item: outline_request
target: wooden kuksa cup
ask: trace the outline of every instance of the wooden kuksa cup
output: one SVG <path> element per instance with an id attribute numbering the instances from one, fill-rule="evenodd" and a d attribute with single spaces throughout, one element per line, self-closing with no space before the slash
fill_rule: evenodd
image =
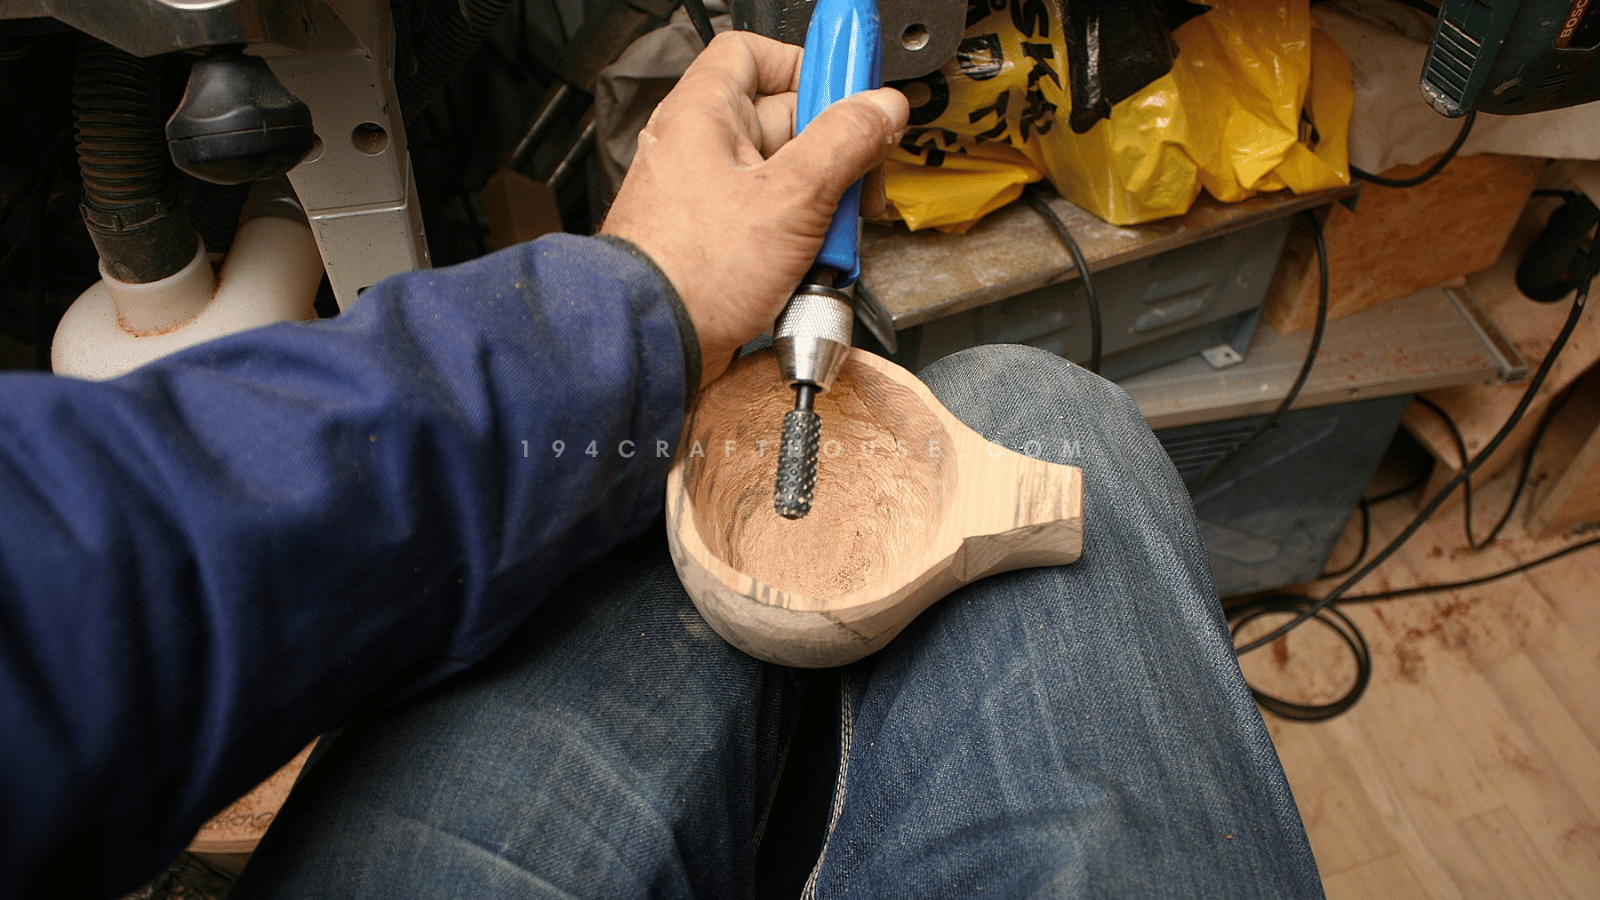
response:
<path id="1" fill-rule="evenodd" d="M 781 420 L 795 401 L 770 350 L 746 355 L 703 391 L 690 417 L 666 486 L 669 545 L 680 579 L 704 618 L 723 637 L 752 656 L 788 666 L 823 667 L 847 664 L 880 649 L 931 604 L 961 586 L 1001 571 L 1074 562 L 1082 547 L 1082 488 L 1079 468 L 1042 461 L 991 443 L 956 419 L 913 374 L 889 361 L 855 349 L 831 388 L 816 399 L 822 430 L 814 505 L 808 516 L 792 521 L 775 513 L 772 500 Z"/>

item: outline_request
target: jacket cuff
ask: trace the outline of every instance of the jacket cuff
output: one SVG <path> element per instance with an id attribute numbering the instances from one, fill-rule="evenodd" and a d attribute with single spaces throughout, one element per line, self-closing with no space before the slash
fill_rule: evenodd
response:
<path id="1" fill-rule="evenodd" d="M 685 364 L 685 410 L 689 410 L 697 396 L 702 376 L 702 358 L 696 330 L 679 294 L 671 281 L 650 256 L 630 241 L 611 235 L 596 235 L 597 239 L 623 250 L 642 263 L 659 281 L 668 300 L 677 325 Z"/>

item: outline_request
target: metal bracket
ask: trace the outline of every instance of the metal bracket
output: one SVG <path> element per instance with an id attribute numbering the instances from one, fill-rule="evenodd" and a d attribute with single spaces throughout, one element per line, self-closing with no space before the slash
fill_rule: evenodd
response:
<path id="1" fill-rule="evenodd" d="M 267 59 L 279 79 L 311 108 L 317 141 L 311 154 L 287 174 L 306 211 L 338 303 L 342 309 L 353 303 L 360 291 L 391 274 L 429 267 L 430 261 L 409 155 L 406 133 L 392 73 L 394 54 L 393 25 L 388 4 L 359 0 L 328 0 L 313 5 L 315 31 L 306 52 Z"/>
<path id="2" fill-rule="evenodd" d="M 1222 370 L 1239 364 L 1244 361 L 1244 356 L 1237 351 L 1232 345 L 1224 343 L 1200 351 L 1200 355 L 1213 369 Z"/>
<path id="3" fill-rule="evenodd" d="M 920 77 L 936 70 L 955 55 L 966 27 L 967 0 L 879 0 L 878 8 L 882 38 L 882 77 L 886 83 Z M 816 0 L 729 0 L 734 28 L 758 33 L 802 46 Z"/>
<path id="4" fill-rule="evenodd" d="M 1499 370 L 1499 376 L 1502 383 L 1510 384 L 1522 381 L 1529 375 L 1530 367 L 1527 361 L 1478 302 L 1470 290 L 1464 286 L 1443 288 L 1443 292 L 1452 300 L 1482 341 Z"/>

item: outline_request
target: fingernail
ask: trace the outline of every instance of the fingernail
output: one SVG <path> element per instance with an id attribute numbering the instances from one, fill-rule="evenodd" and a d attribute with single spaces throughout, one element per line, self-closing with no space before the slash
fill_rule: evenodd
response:
<path id="1" fill-rule="evenodd" d="M 883 110 L 889 117 L 895 131 L 905 127 L 909 112 L 908 104 L 903 95 L 896 91 L 888 90 L 878 90 L 867 94 L 868 99 Z"/>

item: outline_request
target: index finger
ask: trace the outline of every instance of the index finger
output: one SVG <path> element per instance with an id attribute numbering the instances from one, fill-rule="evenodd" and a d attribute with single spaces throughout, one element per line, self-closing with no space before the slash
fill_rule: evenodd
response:
<path id="1" fill-rule="evenodd" d="M 718 34 L 690 65 L 680 81 L 695 90 L 706 90 L 718 85 L 736 88 L 746 97 L 792 92 L 798 89 L 802 48 L 750 32 L 731 31 Z"/>

